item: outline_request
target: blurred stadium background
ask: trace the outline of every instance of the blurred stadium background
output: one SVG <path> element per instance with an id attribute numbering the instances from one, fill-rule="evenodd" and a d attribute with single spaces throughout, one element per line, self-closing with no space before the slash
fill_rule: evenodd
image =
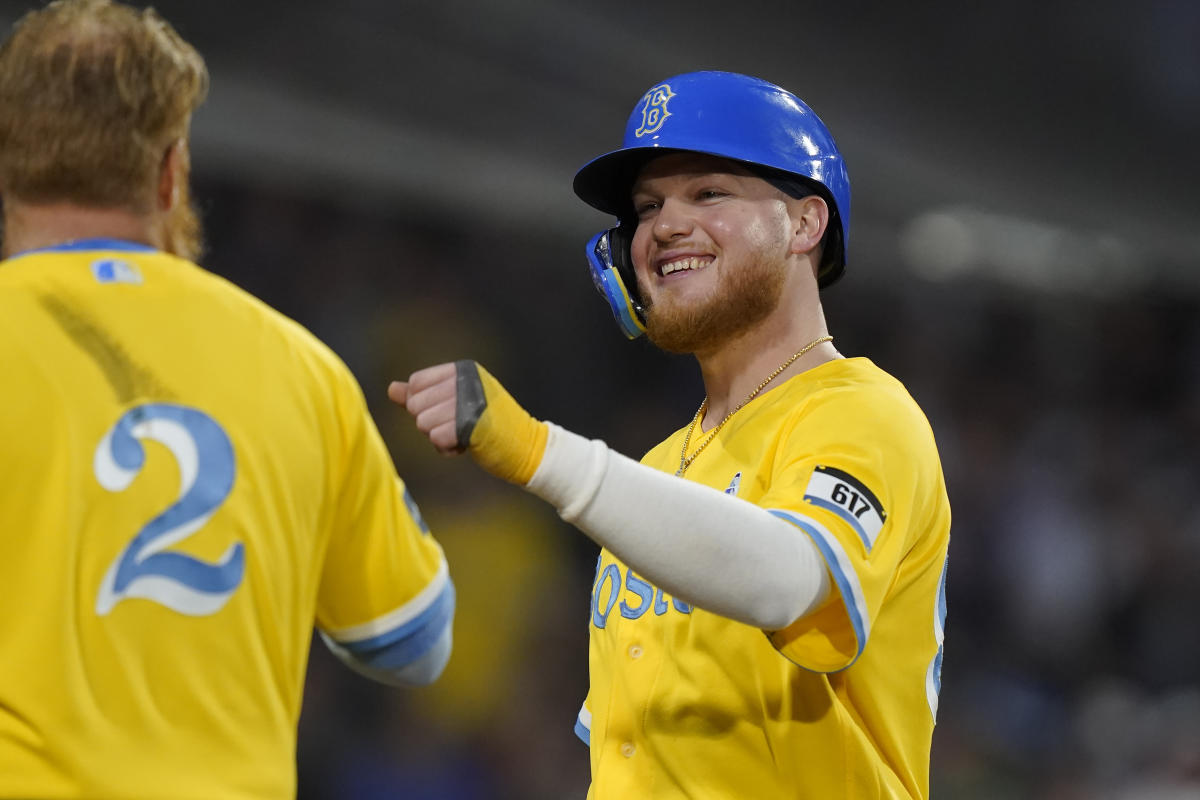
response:
<path id="1" fill-rule="evenodd" d="M 588 756 L 571 729 L 586 688 L 588 594 L 596 548 L 529 497 L 482 477 L 465 461 L 437 457 L 385 398 L 386 382 L 436 361 L 475 356 L 501 377 L 530 410 L 636 457 L 690 417 L 702 394 L 693 363 L 622 339 L 585 274 L 582 243 L 609 221 L 576 201 L 569 186 L 576 167 L 617 144 L 631 105 L 651 83 L 679 72 L 715 67 L 757 74 L 795 90 L 831 127 L 848 162 L 855 195 L 847 277 L 826 296 L 827 315 L 842 353 L 868 356 L 901 378 L 928 412 L 941 446 L 954 514 L 943 691 L 932 757 L 935 799 L 1171 800 L 1200 797 L 1200 17 L 1197 2 L 770 3 L 509 0 L 465 2 L 163 0 L 155 5 L 206 55 L 213 77 L 211 97 L 194 122 L 194 182 L 208 231 L 207 265 L 304 323 L 337 350 L 359 377 L 399 467 L 448 552 L 460 594 L 455 655 L 442 682 L 430 690 L 398 692 L 359 679 L 314 645 L 298 752 L 301 800 L 409 798 L 468 800 L 583 798 Z M 5 29 L 31 2 L 0 0 Z"/>

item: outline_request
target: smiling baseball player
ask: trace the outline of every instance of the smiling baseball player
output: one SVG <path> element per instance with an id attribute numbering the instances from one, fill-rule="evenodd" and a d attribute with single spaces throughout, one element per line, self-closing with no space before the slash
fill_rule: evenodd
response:
<path id="1" fill-rule="evenodd" d="M 627 337 L 646 334 L 662 349 L 695 354 L 707 393 L 693 418 L 636 463 L 603 445 L 529 416 L 487 371 L 470 360 L 423 369 L 388 390 L 443 453 L 465 450 L 485 469 L 542 497 L 602 547 L 592 588 L 589 691 L 575 729 L 591 750 L 591 798 L 926 798 L 930 748 L 940 685 L 950 511 L 934 437 L 922 412 L 901 383 L 865 358 L 844 358 L 832 344 L 818 294 L 844 270 L 851 195 L 843 159 L 826 127 L 798 97 L 766 81 L 732 73 L 701 72 L 676 76 L 648 89 L 629 116 L 623 146 L 588 163 L 574 178 L 577 195 L 619 221 L 587 244 L 593 278 Z"/>

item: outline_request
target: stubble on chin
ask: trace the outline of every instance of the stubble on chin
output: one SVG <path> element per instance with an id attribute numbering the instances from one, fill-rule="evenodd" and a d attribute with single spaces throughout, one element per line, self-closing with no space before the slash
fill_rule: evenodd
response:
<path id="1" fill-rule="evenodd" d="M 693 353 L 714 350 L 763 321 L 778 307 L 785 278 L 784 265 L 760 258 L 736 269 L 720 273 L 717 287 L 708 297 L 690 302 L 677 300 L 666 293 L 656 302 L 643 282 L 639 280 L 639 289 L 643 298 L 647 298 L 645 311 L 647 336 L 659 349 L 674 353 Z"/>

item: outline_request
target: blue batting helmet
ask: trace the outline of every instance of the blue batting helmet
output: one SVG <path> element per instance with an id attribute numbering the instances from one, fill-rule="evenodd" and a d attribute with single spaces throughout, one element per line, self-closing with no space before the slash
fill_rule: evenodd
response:
<path id="1" fill-rule="evenodd" d="M 575 193 L 589 205 L 618 217 L 619 225 L 592 238 L 587 245 L 588 262 L 598 289 L 611 305 L 622 330 L 632 339 L 645 332 L 628 248 L 636 222 L 630 191 L 639 171 L 649 160 L 669 152 L 685 151 L 711 155 L 737 161 L 795 197 L 815 193 L 823 197 L 830 207 L 830 218 L 818 280 L 822 289 L 837 280 L 844 270 L 850 218 L 850 185 L 844 162 L 830 132 L 813 111 L 795 95 L 765 80 L 731 72 L 705 71 L 681 74 L 652 86 L 638 102 L 628 120 L 622 147 L 590 161 L 577 172 L 573 185 Z"/>

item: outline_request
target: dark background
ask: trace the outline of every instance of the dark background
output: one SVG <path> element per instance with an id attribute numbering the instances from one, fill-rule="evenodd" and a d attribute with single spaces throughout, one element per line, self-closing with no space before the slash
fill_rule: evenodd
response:
<path id="1" fill-rule="evenodd" d="M 209 235 L 205 265 L 254 292 L 321 335 L 358 375 L 399 468 L 447 551 L 460 596 L 455 657 L 435 688 L 400 692 L 359 679 L 314 645 L 298 750 L 300 798 L 582 798 L 587 786 L 587 751 L 571 730 L 586 689 L 588 590 L 597 549 L 530 496 L 484 477 L 466 461 L 438 457 L 383 395 L 388 381 L 434 362 L 472 356 L 486 364 L 531 411 L 636 457 L 691 417 L 703 393 L 693 362 L 623 340 L 587 277 L 581 251 L 588 236 L 611 222 L 573 197 L 569 182 L 580 164 L 618 145 L 626 116 L 648 86 L 679 72 L 715 67 L 759 75 L 796 91 L 831 127 L 848 164 L 854 193 L 847 276 L 824 299 L 840 351 L 869 357 L 904 381 L 929 416 L 940 444 L 954 513 L 943 686 L 931 771 L 934 798 L 1171 799 L 1200 797 L 1200 248 L 1200 2 L 818 3 L 720 2 L 249 2 L 171 0 L 156 5 L 209 60 L 213 92 L 193 123 L 195 188 Z M 0 0 L 4 27 L 31 4 Z"/>

